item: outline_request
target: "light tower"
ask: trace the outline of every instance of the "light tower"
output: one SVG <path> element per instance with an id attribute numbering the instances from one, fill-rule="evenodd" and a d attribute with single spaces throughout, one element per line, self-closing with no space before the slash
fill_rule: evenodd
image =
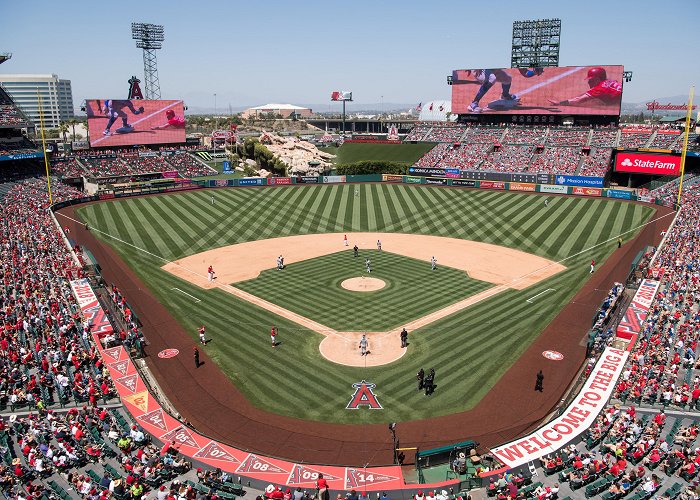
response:
<path id="1" fill-rule="evenodd" d="M 132 38 L 137 41 L 136 46 L 143 49 L 144 72 L 145 84 L 145 99 L 160 99 L 161 97 L 159 81 L 157 69 L 157 59 L 155 51 L 162 48 L 162 43 L 164 40 L 164 26 L 146 23 L 132 23 Z"/>

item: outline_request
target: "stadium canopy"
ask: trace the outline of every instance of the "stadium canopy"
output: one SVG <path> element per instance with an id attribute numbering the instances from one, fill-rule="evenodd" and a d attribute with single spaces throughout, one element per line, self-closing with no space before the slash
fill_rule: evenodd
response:
<path id="1" fill-rule="evenodd" d="M 457 117 L 450 114 L 448 119 L 448 113 L 451 113 L 451 101 L 443 100 L 434 100 L 423 104 L 419 117 L 419 121 L 428 121 L 439 122 L 456 121 Z"/>

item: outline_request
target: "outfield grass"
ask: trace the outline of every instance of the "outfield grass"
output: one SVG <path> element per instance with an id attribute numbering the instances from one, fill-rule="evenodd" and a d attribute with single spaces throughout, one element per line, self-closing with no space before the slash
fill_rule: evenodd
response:
<path id="1" fill-rule="evenodd" d="M 361 143 L 345 143 L 333 154 L 337 155 L 334 161 L 337 164 L 350 163 L 367 160 L 401 162 L 412 165 L 434 147 L 435 143 L 401 144 L 383 144 Z"/>
<path id="2" fill-rule="evenodd" d="M 352 249 L 343 251 L 289 265 L 283 272 L 273 269 L 262 272 L 257 278 L 235 284 L 236 287 L 339 331 L 386 331 L 480 292 L 495 285 L 471 278 L 463 271 L 441 266 L 433 272 L 428 261 L 421 261 L 385 251 L 371 250 L 361 250 L 358 257 L 354 257 Z M 346 279 L 365 275 L 365 257 L 370 259 L 372 268 L 371 277 L 384 280 L 387 286 L 377 291 L 360 293 L 343 289 L 339 284 Z M 417 293 L 431 298 L 424 301 L 414 299 Z"/>
<path id="3" fill-rule="evenodd" d="M 197 327 L 202 324 L 218 339 L 205 349 L 254 404 L 280 414 L 307 419 L 353 423 L 403 421 L 464 411 L 476 404 L 587 280 L 591 258 L 602 264 L 616 248 L 617 235 L 641 225 L 654 211 L 641 205 L 603 199 L 557 197 L 545 208 L 541 197 L 522 194 L 383 184 L 362 185 L 300 186 L 285 188 L 258 188 L 194 191 L 175 195 L 144 197 L 89 205 L 78 209 L 80 216 L 119 253 L 195 340 Z M 323 337 L 220 290 L 205 291 L 159 269 L 165 262 L 220 246 L 278 236 L 314 233 L 362 231 L 428 234 L 486 242 L 511 247 L 557 261 L 565 259 L 566 270 L 523 291 L 510 290 L 410 333 L 410 350 L 399 360 L 386 366 L 371 368 L 345 367 L 327 361 L 319 355 L 318 344 Z M 377 384 L 376 390 L 384 411 L 348 411 L 344 409 L 353 391 L 351 384 L 363 378 Z M 432 398 L 423 398 L 415 389 L 415 372 L 435 366 L 439 389 Z M 279 325 L 281 349 L 269 349 L 269 325 Z M 529 304 L 524 299 L 551 288 L 546 301 Z M 202 299 L 195 309 L 188 297 L 173 290 L 173 286 Z M 414 301 L 433 300 L 433 296 L 416 290 Z M 100 230 L 137 247 L 106 237 Z M 213 194 L 216 204 L 209 203 Z"/>

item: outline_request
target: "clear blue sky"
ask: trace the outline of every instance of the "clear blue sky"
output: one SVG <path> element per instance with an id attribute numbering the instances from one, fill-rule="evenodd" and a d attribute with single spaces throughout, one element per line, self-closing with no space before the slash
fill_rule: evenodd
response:
<path id="1" fill-rule="evenodd" d="M 276 102 L 300 104 L 328 103 L 331 90 L 353 90 L 356 108 L 364 103 L 415 103 L 451 97 L 445 78 L 453 69 L 473 67 L 509 67 L 513 20 L 560 17 L 562 21 L 560 65 L 622 64 L 634 73 L 633 81 L 625 86 L 623 101 L 638 102 L 660 97 L 686 95 L 691 85 L 700 83 L 700 66 L 697 54 L 697 24 L 700 19 L 700 0 L 665 0 L 501 1 L 489 2 L 434 0 L 430 2 L 361 0 L 338 2 L 318 1 L 235 1 L 125 0 L 107 3 L 83 0 L 61 2 L 0 0 L 0 51 L 13 52 L 13 59 L 0 66 L 0 73 L 54 73 L 71 81 L 76 107 L 84 98 L 125 96 L 131 74 L 143 77 L 142 52 L 131 38 L 130 26 L 132 21 L 164 24 L 166 40 L 157 55 L 162 97 L 184 99 L 190 107 L 213 107 L 215 92 L 219 110 Z"/>

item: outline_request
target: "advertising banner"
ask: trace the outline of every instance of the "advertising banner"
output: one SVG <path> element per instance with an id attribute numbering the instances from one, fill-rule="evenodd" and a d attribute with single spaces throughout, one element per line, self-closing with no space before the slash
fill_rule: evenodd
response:
<path id="1" fill-rule="evenodd" d="M 107 147 L 131 145 L 178 143 L 185 143 L 185 129 L 184 106 L 182 101 L 176 100 L 153 100 L 89 99 L 86 104 L 90 142 L 90 147 Z"/>
<path id="2" fill-rule="evenodd" d="M 615 171 L 621 172 L 638 173 L 653 175 L 680 175 L 680 169 L 681 157 L 677 156 L 653 154 L 648 154 L 628 152 L 618 152 L 615 161 Z"/>
<path id="3" fill-rule="evenodd" d="M 264 185 L 264 181 L 265 179 L 255 177 L 257 178 L 241 178 L 237 180 L 238 185 L 241 186 L 259 186 Z"/>
<path id="4" fill-rule="evenodd" d="M 607 347 L 603 353 L 578 394 L 560 416 L 546 424 L 532 433 L 509 443 L 492 449 L 496 457 L 509 468 L 514 468 L 553 452 L 561 448 L 590 427 L 606 404 L 622 371 L 628 355 L 627 351 Z"/>
<path id="5" fill-rule="evenodd" d="M 539 185 L 539 191 L 543 193 L 547 193 L 566 194 L 568 193 L 568 186 L 546 185 Z"/>
<path id="6" fill-rule="evenodd" d="M 476 187 L 476 181 L 472 180 L 462 179 L 451 179 L 449 183 L 453 186 L 457 186 L 468 187 L 472 188 Z"/>
<path id="7" fill-rule="evenodd" d="M 83 278 L 78 280 L 71 280 L 70 285 L 72 289 L 83 315 L 91 326 L 90 331 L 100 337 L 103 337 L 114 331 L 104 310 L 101 306 L 87 279 Z"/>
<path id="8" fill-rule="evenodd" d="M 43 152 L 37 151 L 37 152 L 0 155 L 0 161 L 8 161 L 28 159 L 37 158 L 43 158 L 44 156 Z"/>
<path id="9" fill-rule="evenodd" d="M 578 187 L 574 187 L 571 194 L 582 196 L 602 196 L 602 189 L 598 188 Z"/>
<path id="10" fill-rule="evenodd" d="M 655 200 L 654 197 L 644 195 L 646 196 L 639 196 L 637 197 L 638 201 L 639 201 L 647 203 L 654 203 Z"/>
<path id="11" fill-rule="evenodd" d="M 468 115 L 475 114 L 554 115 L 604 115 L 619 116 L 621 104 L 623 65 L 606 65 L 604 66 L 582 66 L 527 68 L 465 69 L 454 70 L 451 77 L 452 99 L 452 113 Z M 507 99 L 502 98 L 506 92 L 512 97 Z M 471 105 L 475 102 L 478 106 L 476 108 Z M 481 96 L 477 103 L 477 95 Z"/>
<path id="12" fill-rule="evenodd" d="M 581 186 L 590 187 L 598 187 L 602 188 L 604 185 L 604 177 L 571 176 L 573 175 L 557 175 L 555 178 L 555 183 L 558 185 Z"/>
<path id="13" fill-rule="evenodd" d="M 73 151 L 85 150 L 89 149 L 90 146 L 88 141 L 72 141 L 71 146 Z"/>
<path id="14" fill-rule="evenodd" d="M 293 180 L 289 177 L 271 177 L 269 178 L 268 179 L 268 185 L 291 185 Z"/>
<path id="15" fill-rule="evenodd" d="M 536 190 L 536 185 L 534 184 L 528 184 L 515 182 L 511 182 L 510 184 L 509 182 L 509 190 L 514 191 L 535 192 Z"/>
<path id="16" fill-rule="evenodd" d="M 300 176 L 295 178 L 295 183 L 298 184 L 318 184 L 319 182 L 319 177 L 311 176 Z"/>
<path id="17" fill-rule="evenodd" d="M 177 171 L 164 171 L 166 172 L 162 172 L 162 177 L 165 178 L 170 178 L 175 179 L 173 178 L 178 178 L 179 175 Z"/>
<path id="18" fill-rule="evenodd" d="M 385 182 L 403 182 L 403 175 L 383 174 L 382 176 L 382 181 Z"/>
<path id="19" fill-rule="evenodd" d="M 450 178 L 460 178 L 461 174 L 460 169 L 448 168 L 446 170 L 445 168 L 444 176 Z"/>
<path id="20" fill-rule="evenodd" d="M 481 181 L 480 184 L 480 188 L 489 189 L 505 189 L 505 183 L 503 182 Z"/>
<path id="21" fill-rule="evenodd" d="M 442 177 L 446 176 L 446 170 L 441 168 L 435 168 L 413 167 L 409 167 L 409 174 L 414 175 L 431 176 L 438 177 Z M 457 171 L 459 177 L 459 169 L 451 169 Z"/>
<path id="22" fill-rule="evenodd" d="M 409 184 L 421 184 L 424 178 L 420 177 L 410 176 L 405 176 L 405 182 Z"/>
<path id="23" fill-rule="evenodd" d="M 645 321 L 656 293 L 660 285 L 660 281 L 644 279 L 617 327 L 616 334 L 617 337 L 629 340 L 634 338 L 641 333 L 644 321 Z"/>
<path id="24" fill-rule="evenodd" d="M 427 177 L 429 178 L 425 178 L 425 184 L 437 185 L 441 185 L 445 186 L 448 185 L 448 180 L 445 178 L 440 179 L 438 178 L 433 178 Z"/>
<path id="25" fill-rule="evenodd" d="M 346 176 L 342 175 L 338 176 L 338 175 L 334 176 L 325 176 L 322 178 L 324 184 L 333 183 L 345 183 L 346 181 Z"/>
<path id="26" fill-rule="evenodd" d="M 612 198 L 621 199 L 631 200 L 631 192 L 629 191 L 622 190 L 608 189 L 606 195 L 608 198 Z"/>

